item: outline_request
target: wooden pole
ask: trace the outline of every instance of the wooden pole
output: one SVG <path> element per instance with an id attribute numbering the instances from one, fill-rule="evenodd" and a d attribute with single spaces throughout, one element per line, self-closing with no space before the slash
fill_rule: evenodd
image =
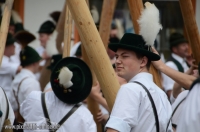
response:
<path id="1" fill-rule="evenodd" d="M 64 37 L 64 43 L 63 54 L 63 58 L 69 56 L 70 56 L 71 42 L 72 27 L 72 19 L 71 14 L 68 7 L 67 6 L 66 4 L 66 11 L 65 22 Z"/>
<path id="2" fill-rule="evenodd" d="M 67 3 L 74 20 L 78 29 L 80 35 L 82 39 L 82 41 L 93 69 L 99 82 L 107 102 L 110 109 L 111 110 L 114 104 L 115 99 L 117 93 L 120 86 L 115 73 L 111 65 L 102 41 L 97 30 L 89 10 L 85 1 L 79 0 L 67 0 Z"/>
<path id="3" fill-rule="evenodd" d="M 140 29 L 139 25 L 137 21 L 140 17 L 144 7 L 143 8 L 143 4 L 142 0 L 127 0 L 128 2 L 129 8 L 131 15 L 131 16 L 133 23 L 134 29 L 136 34 L 139 34 Z M 151 64 L 150 67 L 149 71 L 153 76 L 154 83 L 161 88 L 162 88 L 161 77 L 160 73 L 159 73 L 155 67 Z"/>
<path id="4" fill-rule="evenodd" d="M 195 59 L 195 63 L 198 64 L 200 61 L 200 51 L 199 53 L 200 49 L 200 40 L 198 28 L 196 23 L 195 14 L 194 16 L 194 11 L 193 9 L 191 0 L 179 0 L 180 6 L 182 13 L 183 18 L 185 27 L 187 32 L 187 34 L 189 38 L 189 42 L 191 46 L 193 57 Z"/>
<path id="5" fill-rule="evenodd" d="M 1 23 L 0 34 L 0 41 L 1 39 L 0 44 L 0 63 L 2 62 L 2 58 L 4 53 L 6 41 L 8 32 L 8 30 L 10 22 L 11 12 L 13 4 L 13 0 L 6 0 L 5 6 L 2 19 Z"/>
<path id="6" fill-rule="evenodd" d="M 95 123 L 96 121 L 97 128 L 97 132 L 102 132 L 102 127 L 101 123 L 98 122 L 96 117 L 98 112 L 99 112 L 100 108 L 99 110 L 99 105 L 94 99 L 89 96 L 88 95 L 87 102 L 88 108 L 92 114 L 94 118 Z M 95 74 L 91 67 L 91 66 L 88 56 L 87 58 L 87 54 L 84 47 L 83 48 L 83 43 L 81 48 L 82 52 L 82 55 L 83 59 L 90 68 L 91 72 L 92 72 L 93 82 L 93 86 L 96 86 L 97 84 L 97 79 Z"/>
<path id="7" fill-rule="evenodd" d="M 56 26 L 56 31 L 58 32 L 56 40 L 56 44 L 57 50 L 60 52 L 58 53 L 63 53 L 62 47 L 62 43 L 64 39 L 64 32 L 65 18 L 66 14 L 65 16 L 66 12 L 66 1 L 63 8 L 63 9 L 60 15 L 59 20 Z"/>
<path id="8" fill-rule="evenodd" d="M 24 0 L 15 0 L 13 4 L 13 9 L 19 14 L 21 19 L 22 19 L 22 22 L 24 22 Z"/>
<path id="9" fill-rule="evenodd" d="M 142 0 L 127 0 L 129 7 L 130 12 L 132 21 L 133 23 L 134 30 L 136 34 L 139 34 L 139 30 L 140 30 L 137 20 L 140 18 L 141 14 L 142 11 L 144 7 L 143 6 Z"/>
<path id="10" fill-rule="evenodd" d="M 99 110 L 99 105 L 92 97 L 88 96 L 87 101 L 88 108 L 92 114 L 97 127 L 97 132 L 102 132 L 102 127 L 101 123 L 98 122 L 96 116 L 97 118 L 97 113 L 98 113 L 100 109 Z M 82 51 L 82 55 L 83 59 L 90 68 L 91 72 L 92 72 L 93 86 L 96 86 L 97 84 L 97 79 L 95 74 L 91 66 L 89 59 L 85 50 L 84 46 L 83 45 L 84 45 L 83 43 L 81 49 Z M 89 0 L 86 0 L 88 7 L 89 10 Z"/>
<path id="11" fill-rule="evenodd" d="M 115 8 L 116 4 L 117 4 L 117 0 L 104 0 L 103 3 L 102 11 L 101 16 L 99 29 L 99 33 L 103 42 L 103 45 L 104 43 L 106 50 L 108 46 L 108 44 L 110 33 L 111 25 L 112 21 Z"/>

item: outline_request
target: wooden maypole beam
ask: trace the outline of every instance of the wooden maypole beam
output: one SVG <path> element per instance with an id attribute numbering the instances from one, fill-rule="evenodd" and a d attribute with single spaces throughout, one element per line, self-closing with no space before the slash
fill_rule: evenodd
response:
<path id="1" fill-rule="evenodd" d="M 144 7 L 143 8 L 143 4 L 142 0 L 127 0 L 129 7 L 130 12 L 132 21 L 133 23 L 134 30 L 136 34 L 140 34 L 139 33 L 140 30 L 139 25 L 137 21 L 140 17 L 141 15 L 141 13 Z"/>
<path id="2" fill-rule="evenodd" d="M 142 0 L 127 0 L 128 3 L 131 16 L 134 28 L 136 34 L 139 34 L 140 29 L 139 25 L 137 21 L 140 18 L 141 14 L 141 13 L 143 10 L 144 9 Z M 161 76 L 155 67 L 151 64 L 150 67 L 149 71 L 153 76 L 154 83 L 158 85 L 161 89 L 162 87 L 161 80 Z"/>
<path id="3" fill-rule="evenodd" d="M 120 86 L 118 81 L 117 80 L 116 75 L 110 63 L 108 56 L 98 32 L 91 15 L 89 10 L 85 1 L 79 0 L 67 0 L 67 3 L 74 20 L 78 29 L 80 35 L 82 39 L 82 41 L 93 69 L 99 82 L 107 102 L 110 109 L 111 110 L 114 104 L 115 99 L 117 93 Z"/>
<path id="4" fill-rule="evenodd" d="M 57 51 L 58 49 L 59 53 L 63 53 L 62 47 L 62 43 L 64 39 L 64 29 L 65 21 L 66 7 L 66 0 L 62 11 L 59 18 L 58 22 L 56 26 L 56 30 L 58 34 L 57 33 L 56 43 Z"/>
<path id="5" fill-rule="evenodd" d="M 189 40 L 189 42 L 191 46 L 193 57 L 195 59 L 195 63 L 198 64 L 200 61 L 200 51 L 199 53 L 200 49 L 200 38 L 198 29 L 195 17 L 195 15 L 191 0 L 179 0 L 180 6 L 182 13 L 183 18 L 185 27 L 186 29 Z"/>
<path id="6" fill-rule="evenodd" d="M 95 122 L 96 122 L 97 128 L 97 132 L 102 132 L 102 127 L 101 123 L 98 122 L 96 116 L 97 118 L 97 113 L 98 113 L 100 109 L 99 110 L 99 105 L 92 97 L 88 96 L 87 101 L 88 108 L 92 114 Z M 83 45 L 84 45 L 83 43 L 81 48 L 82 52 L 82 56 L 85 63 L 89 66 L 92 73 L 93 85 L 93 87 L 97 85 L 97 79 L 95 74 L 93 70 L 92 69 L 89 59 L 87 56 L 87 54 Z"/>
<path id="7" fill-rule="evenodd" d="M 97 132 L 102 132 L 102 127 L 101 122 L 100 124 L 97 120 L 97 113 L 98 113 L 100 109 L 99 108 L 99 104 L 90 96 L 88 96 L 87 101 L 88 108 L 92 114 L 97 127 Z M 95 74 L 91 66 L 89 59 L 85 50 L 85 48 L 86 47 L 82 46 L 87 44 L 83 44 L 81 45 L 82 55 L 83 59 L 85 63 L 89 66 L 92 73 L 93 85 L 92 85 L 93 87 L 97 85 L 97 79 Z M 86 0 L 88 7 L 89 10 L 89 0 Z"/>
<path id="8" fill-rule="evenodd" d="M 72 27 L 72 17 L 68 7 L 67 8 L 67 4 L 66 6 L 65 21 L 64 36 L 64 43 L 63 54 L 63 58 L 69 56 L 70 56 L 71 42 Z"/>
<path id="9" fill-rule="evenodd" d="M 104 43 L 106 50 L 107 48 L 109 39 L 111 26 L 112 21 L 114 12 L 117 2 L 117 0 L 104 0 L 103 3 L 102 11 L 101 16 L 99 29 L 99 33 L 103 42 L 103 45 Z"/>
<path id="10" fill-rule="evenodd" d="M 0 34 L 0 41 L 1 39 L 0 44 L 0 64 L 2 61 L 2 59 L 5 48 L 6 41 L 8 32 L 8 30 L 10 22 L 11 12 L 13 4 L 13 1 L 15 0 L 6 0 L 6 1 L 5 5 L 2 19 L 1 23 Z"/>

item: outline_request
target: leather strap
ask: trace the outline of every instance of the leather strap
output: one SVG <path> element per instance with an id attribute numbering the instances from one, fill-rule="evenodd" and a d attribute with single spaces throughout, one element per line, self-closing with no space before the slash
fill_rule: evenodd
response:
<path id="1" fill-rule="evenodd" d="M 4 93 L 6 99 L 7 105 L 7 109 L 6 113 L 5 120 L 8 119 L 9 109 L 9 104 L 8 99 L 4 90 L 2 89 L 4 88 L 1 88 Z"/>
<path id="2" fill-rule="evenodd" d="M 173 61 L 174 63 L 177 67 L 179 72 L 184 72 L 184 68 L 183 67 L 176 59 L 171 56 L 169 60 L 167 61 Z"/>
<path id="3" fill-rule="evenodd" d="M 153 110 L 156 123 L 156 131 L 159 132 L 159 123 L 157 111 L 155 105 L 155 104 L 151 95 L 147 88 L 142 84 L 140 82 L 134 81 L 134 83 L 136 83 L 142 86 L 145 91 L 146 91 L 152 106 Z"/>
<path id="4" fill-rule="evenodd" d="M 23 78 L 19 84 L 17 89 L 17 93 L 15 95 L 15 91 L 13 90 L 14 95 L 16 99 L 18 105 L 18 109 L 20 109 L 20 105 L 18 100 L 18 96 L 20 88 L 21 85 L 24 80 L 28 78 L 29 77 L 24 77 L 26 78 Z"/>
<path id="5" fill-rule="evenodd" d="M 177 109 L 180 105 L 186 98 L 187 96 L 184 98 L 183 98 L 175 108 L 168 122 L 166 132 L 167 130 L 171 120 Z M 173 124 L 173 126 L 176 126 L 176 124 Z"/>
<path id="6" fill-rule="evenodd" d="M 46 119 L 47 125 L 50 126 L 51 126 L 51 124 L 48 112 L 46 107 L 45 98 L 45 93 L 42 93 L 41 98 L 43 111 L 44 115 Z M 48 130 L 51 132 L 53 132 L 53 130 L 51 129 Z"/>
<path id="7" fill-rule="evenodd" d="M 50 127 L 51 123 L 48 112 L 46 107 L 45 98 L 45 93 L 42 93 L 41 97 L 43 112 L 45 117 L 48 125 L 49 125 Z M 75 112 L 81 105 L 82 104 L 77 104 L 75 105 L 74 106 L 61 120 L 60 120 L 58 124 L 60 126 Z M 58 130 L 60 128 L 57 128 L 52 130 L 49 129 L 50 132 L 54 132 Z"/>

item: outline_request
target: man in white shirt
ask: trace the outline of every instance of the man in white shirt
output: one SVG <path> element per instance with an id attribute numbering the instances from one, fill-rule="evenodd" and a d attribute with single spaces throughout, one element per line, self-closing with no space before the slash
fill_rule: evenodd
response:
<path id="1" fill-rule="evenodd" d="M 180 118 L 177 123 L 177 128 L 176 132 L 199 132 L 200 128 L 200 108 L 199 110 L 200 104 L 200 95 L 199 97 L 200 91 L 200 79 L 197 79 L 193 84 L 184 102 L 182 111 L 180 117 Z"/>
<path id="2" fill-rule="evenodd" d="M 172 131 L 171 124 L 168 127 L 167 124 L 171 115 L 171 106 L 168 100 L 166 95 L 153 81 L 152 75 L 148 72 L 150 65 L 151 61 L 155 61 L 160 59 L 160 56 L 155 54 L 150 51 L 151 47 L 146 46 L 142 36 L 130 33 L 126 33 L 122 38 L 119 43 L 115 44 L 109 44 L 109 48 L 115 52 L 116 60 L 115 64 L 117 73 L 120 77 L 124 78 L 128 83 L 121 86 L 120 90 L 118 92 L 115 102 L 114 106 L 111 113 L 110 118 L 106 124 L 107 132 L 141 132 L 156 132 L 156 124 L 159 123 L 158 128 L 161 132 L 165 132 L 166 129 L 170 132 Z M 147 97 L 147 92 L 143 89 L 142 85 L 148 90 L 153 100 L 151 102 L 148 95 Z M 156 114 L 154 114 L 154 110 L 156 111 L 158 118 L 158 122 L 156 122 Z M 154 101 L 155 109 L 152 105 Z M 142 83 L 140 85 L 136 82 Z"/>
<path id="3" fill-rule="evenodd" d="M 0 104 L 0 113 L 1 111 L 0 118 L 0 130 L 1 132 L 4 124 L 4 122 L 6 118 L 10 120 L 11 125 L 13 124 L 15 117 L 13 110 L 9 101 L 8 98 L 7 98 L 5 93 L 1 87 L 0 88 L 0 101 L 1 99 Z M 8 116 L 7 114 L 8 112 Z"/>
<path id="4" fill-rule="evenodd" d="M 166 63 L 166 65 L 178 71 L 182 72 L 186 72 L 189 68 L 187 64 L 185 59 L 189 52 L 188 51 L 188 42 L 184 37 L 184 36 L 179 33 L 173 33 L 170 37 L 169 42 L 170 40 L 170 49 L 172 53 L 170 58 Z M 163 83 L 163 87 L 166 92 L 169 98 L 171 96 L 171 92 L 174 84 L 174 81 L 166 75 L 162 73 Z"/>
<path id="5" fill-rule="evenodd" d="M 0 77 L 1 83 L 0 85 L 4 90 L 5 91 L 8 98 L 11 104 L 13 109 L 17 107 L 16 105 L 15 98 L 14 100 L 12 90 L 11 83 L 13 79 L 16 74 L 17 73 L 21 70 L 21 66 L 19 64 L 12 62 L 11 62 L 10 58 L 15 52 L 15 46 L 14 44 L 15 40 L 11 34 L 9 32 L 7 36 L 6 44 L 3 57 L 2 59 L 2 63 L 0 69 Z"/>
<path id="6" fill-rule="evenodd" d="M 92 86 L 92 77 L 91 72 L 88 66 L 81 60 L 77 58 L 73 57 L 67 57 L 58 62 L 54 68 L 51 75 L 51 83 L 53 91 L 50 91 L 46 93 L 42 93 L 38 91 L 31 92 L 28 96 L 26 100 L 22 103 L 20 111 L 21 115 L 25 118 L 25 124 L 30 123 L 35 123 L 39 126 L 46 124 L 52 125 L 57 124 L 60 126 L 57 131 L 60 132 L 96 132 L 96 125 L 93 119 L 92 115 L 87 108 L 79 103 L 84 100 L 90 93 Z M 71 115 L 67 118 L 64 118 L 67 114 Z M 61 119 L 64 119 L 64 123 L 60 123 Z M 42 132 L 50 130 L 47 129 L 43 129 Z M 70 110 L 75 111 L 70 114 L 69 113 Z M 30 131 L 40 131 L 35 129 Z M 27 132 L 31 130 L 23 130 Z"/>
<path id="7" fill-rule="evenodd" d="M 41 59 L 41 58 L 37 52 L 32 48 L 29 46 L 27 45 L 34 40 L 35 40 L 35 36 L 32 34 L 26 31 L 21 31 L 17 33 L 15 38 L 17 39 L 17 40 L 23 47 L 20 53 L 20 58 L 22 69 L 15 77 L 11 85 L 12 85 L 12 89 L 14 93 L 14 96 L 18 104 L 18 108 L 13 110 L 16 111 L 18 110 L 20 105 L 26 98 L 28 94 L 32 91 L 39 91 L 41 90 L 40 85 L 34 74 L 34 73 L 38 72 L 39 67 L 39 63 Z M 15 116 L 18 116 L 19 113 L 15 113 L 18 114 Z M 17 118 L 18 120 L 18 117 L 16 117 Z"/>

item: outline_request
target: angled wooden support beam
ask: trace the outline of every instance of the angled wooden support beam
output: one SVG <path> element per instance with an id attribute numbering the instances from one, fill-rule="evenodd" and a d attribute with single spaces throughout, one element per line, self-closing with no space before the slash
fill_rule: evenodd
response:
<path id="1" fill-rule="evenodd" d="M 10 22 L 11 12 L 13 4 L 13 1 L 15 0 L 6 0 L 5 6 L 2 19 L 1 23 L 0 34 L 0 41 L 1 39 L 0 44 L 0 63 L 2 62 L 2 58 L 4 53 L 6 42 L 8 31 L 9 26 Z"/>
<path id="2" fill-rule="evenodd" d="M 200 38 L 198 29 L 197 25 L 194 11 L 191 0 L 179 0 L 180 5 L 185 26 L 189 40 L 190 45 L 192 50 L 193 58 L 195 59 L 195 63 L 198 64 L 200 61 Z"/>
<path id="3" fill-rule="evenodd" d="M 114 104 L 117 92 L 120 86 L 118 81 L 117 80 L 116 75 L 111 65 L 106 51 L 102 41 L 98 32 L 95 25 L 89 10 L 85 1 L 79 0 L 67 0 L 67 3 L 73 18 L 75 22 L 82 40 L 84 46 L 93 69 L 99 82 L 107 102 L 110 109 L 111 110 Z"/>
<path id="4" fill-rule="evenodd" d="M 117 2 L 117 0 L 104 0 L 103 3 L 102 11 L 100 21 L 99 29 L 99 33 L 103 42 L 104 45 L 107 50 L 107 48 L 110 35 L 111 25 L 113 18 L 113 16 Z"/>

